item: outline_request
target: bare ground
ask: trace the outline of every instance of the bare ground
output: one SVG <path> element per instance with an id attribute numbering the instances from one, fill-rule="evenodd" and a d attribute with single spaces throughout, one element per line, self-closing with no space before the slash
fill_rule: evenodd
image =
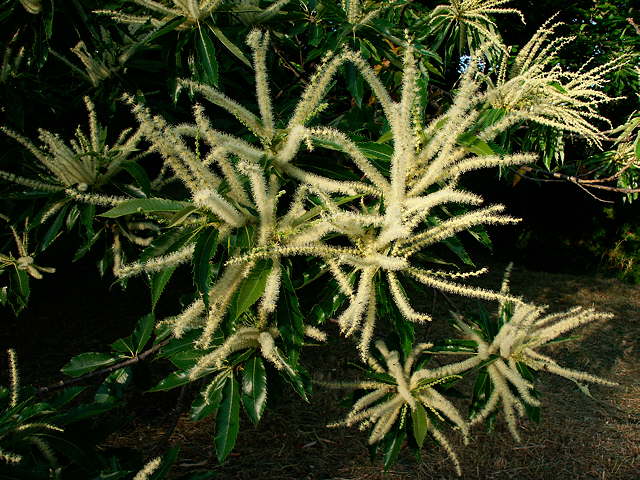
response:
<path id="1" fill-rule="evenodd" d="M 603 277 L 545 273 L 516 268 L 512 275 L 512 291 L 538 304 L 547 304 L 553 312 L 579 304 L 615 313 L 615 318 L 605 323 L 589 325 L 576 342 L 556 345 L 554 355 L 566 366 L 591 372 L 619 382 L 620 388 L 590 387 L 592 398 L 580 392 L 574 383 L 546 373 L 538 385 L 544 405 L 540 424 L 521 421 L 522 443 L 514 442 L 501 421 L 493 433 L 477 429 L 467 447 L 453 433 L 449 434 L 459 454 L 465 479 L 639 479 L 640 472 L 640 287 Z M 421 461 L 402 454 L 398 464 L 385 473 L 379 464 L 370 461 L 366 445 L 367 434 L 356 429 L 326 429 L 326 424 L 343 416 L 348 408 L 341 403 L 343 392 L 317 388 L 308 405 L 293 394 L 283 398 L 271 398 L 269 408 L 259 426 L 255 427 L 243 420 L 236 448 L 224 466 L 217 465 L 212 443 L 213 425 L 211 419 L 193 423 L 181 417 L 170 441 L 183 445 L 180 460 L 175 469 L 176 475 L 212 469 L 222 479 L 354 479 L 457 479 L 443 450 L 435 443 L 425 444 Z M 320 378 L 344 377 L 348 361 L 352 359 L 348 344 L 334 340 L 330 346 L 312 352 L 307 356 L 311 373 Z M 151 450 L 161 437 L 167 425 L 148 419 L 137 419 L 130 430 L 112 440 L 112 444 Z M 428 293 L 423 306 L 442 319 L 450 306 L 440 296 L 433 301 Z M 482 283 L 491 288 L 499 287 L 503 265 L 498 265 Z M 452 299 L 462 311 L 473 312 L 476 303 Z M 438 334 L 436 325 L 426 336 Z"/>

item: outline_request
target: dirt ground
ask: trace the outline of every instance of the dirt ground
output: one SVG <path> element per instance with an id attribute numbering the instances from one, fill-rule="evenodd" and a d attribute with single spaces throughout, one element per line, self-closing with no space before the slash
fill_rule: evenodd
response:
<path id="1" fill-rule="evenodd" d="M 640 288 L 610 278 L 536 272 L 516 267 L 512 273 L 511 291 L 539 304 L 549 305 L 552 313 L 578 304 L 614 313 L 615 317 L 607 322 L 590 325 L 583 329 L 579 340 L 557 345 L 554 354 L 561 364 L 600 375 L 620 383 L 620 388 L 590 386 L 591 398 L 580 392 L 574 383 L 549 374 L 542 375 L 538 387 L 542 394 L 543 408 L 540 424 L 521 421 L 522 442 L 515 444 L 501 420 L 492 434 L 476 428 L 468 447 L 449 433 L 461 460 L 464 479 L 621 479 L 640 479 Z M 349 407 L 340 404 L 344 393 L 317 387 L 308 405 L 293 394 L 280 398 L 270 397 L 269 407 L 260 425 L 254 427 L 243 419 L 236 448 L 224 466 L 217 465 L 212 443 L 213 425 L 210 419 L 193 424 L 182 417 L 169 441 L 182 444 L 182 452 L 175 470 L 176 477 L 189 472 L 211 470 L 219 474 L 214 478 L 255 480 L 322 479 L 342 480 L 387 479 L 457 479 L 445 452 L 435 443 L 426 443 L 420 463 L 407 454 L 400 457 L 398 464 L 385 473 L 379 464 L 371 463 L 366 446 L 367 433 L 352 429 L 327 429 L 325 424 L 343 417 Z M 353 358 L 349 345 L 338 339 L 307 354 L 306 363 L 313 374 L 322 379 L 345 377 L 345 370 L 357 377 L 345 364 Z M 121 432 L 112 444 L 150 450 L 161 437 L 167 426 L 148 417 L 137 419 L 126 432 Z M 443 320 L 452 304 L 469 313 L 475 309 L 475 301 L 448 300 L 427 292 L 422 307 Z M 498 289 L 504 265 L 496 265 L 481 284 Z M 438 325 L 434 325 L 424 336 L 437 334 Z M 149 393 L 147 401 L 154 402 Z"/>

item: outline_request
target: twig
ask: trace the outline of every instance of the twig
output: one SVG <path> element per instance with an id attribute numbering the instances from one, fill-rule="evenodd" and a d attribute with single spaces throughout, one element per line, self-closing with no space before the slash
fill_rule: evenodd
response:
<path id="1" fill-rule="evenodd" d="M 599 184 L 617 179 L 622 172 L 634 164 L 633 162 L 626 165 L 617 173 L 609 177 L 600 179 L 584 179 L 579 177 L 556 172 L 550 172 L 540 169 L 534 171 L 553 177 L 552 179 L 540 179 L 526 175 L 520 171 L 515 172 L 519 177 L 539 182 L 565 182 L 567 181 L 576 185 L 597 200 L 606 203 L 614 203 L 613 201 L 600 198 L 587 189 L 590 188 L 597 189 L 619 193 L 640 193 L 640 188 L 629 188 L 615 187 Z"/>
<path id="2" fill-rule="evenodd" d="M 36 393 L 40 395 L 78 383 L 80 383 L 90 378 L 104 374 L 109 373 L 121 368 L 138 363 L 154 353 L 164 346 L 168 344 L 171 339 L 169 338 L 159 343 L 137 355 L 115 364 L 68 380 L 61 380 L 55 383 L 38 389 Z"/>

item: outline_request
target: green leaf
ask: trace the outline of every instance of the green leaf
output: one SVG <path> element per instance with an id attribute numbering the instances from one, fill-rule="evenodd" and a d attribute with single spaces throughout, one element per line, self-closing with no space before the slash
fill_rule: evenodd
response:
<path id="1" fill-rule="evenodd" d="M 215 52 L 215 47 L 208 33 L 203 28 L 199 27 L 196 34 L 196 49 L 198 60 L 201 70 L 204 74 L 203 79 L 207 84 L 217 86 L 218 84 L 218 65 Z"/>
<path id="2" fill-rule="evenodd" d="M 97 403 L 92 403 L 79 405 L 71 409 L 66 411 L 60 415 L 51 418 L 51 423 L 52 423 L 58 426 L 62 426 L 77 422 L 89 418 L 100 415 L 112 409 L 118 405 L 116 402 L 109 402 Z"/>
<path id="3" fill-rule="evenodd" d="M 281 374 L 285 379 L 305 402 L 310 403 L 307 395 L 307 389 L 305 385 L 305 381 L 300 373 L 296 372 L 288 362 L 283 358 L 285 365 L 284 372 L 280 371 Z M 305 373 L 305 371 L 298 366 L 298 369 Z"/>
<path id="4" fill-rule="evenodd" d="M 239 48 L 225 36 L 223 32 L 218 28 L 208 24 L 207 25 L 212 32 L 225 47 L 239 59 L 248 66 L 252 68 L 251 62 L 247 58 Z"/>
<path id="5" fill-rule="evenodd" d="M 110 346 L 113 350 L 119 353 L 127 354 L 133 356 L 133 347 L 131 343 L 131 337 L 125 337 L 115 340 Z"/>
<path id="6" fill-rule="evenodd" d="M 493 388 L 486 368 L 479 371 L 479 372 L 474 383 L 470 406 L 470 413 L 472 416 L 483 409 L 486 404 Z"/>
<path id="7" fill-rule="evenodd" d="M 145 170 L 141 165 L 134 161 L 128 161 L 121 164 L 123 169 L 127 171 L 136 182 L 140 188 L 141 188 L 145 195 L 149 196 L 151 191 L 151 183 L 149 178 Z"/>
<path id="8" fill-rule="evenodd" d="M 211 266 L 210 260 L 215 253 L 218 243 L 218 231 L 213 227 L 206 227 L 200 235 L 197 240 L 193 258 L 193 272 L 194 282 L 205 303 L 205 308 L 208 309 Z"/>
<path id="9" fill-rule="evenodd" d="M 482 140 L 476 136 L 470 133 L 466 133 L 458 136 L 458 143 L 466 148 L 471 152 L 481 156 L 484 155 L 495 155 L 494 151 L 488 143 Z"/>
<path id="10" fill-rule="evenodd" d="M 149 476 L 149 480 L 158 480 L 166 478 L 172 467 L 177 460 L 180 452 L 180 445 L 175 445 L 170 447 L 166 454 L 163 456 L 162 461 L 159 467 L 153 474 Z"/>
<path id="11" fill-rule="evenodd" d="M 379 142 L 357 142 L 358 149 L 362 152 L 365 157 L 376 160 L 381 160 L 386 162 L 390 164 L 392 153 L 393 155 L 393 148 L 389 145 L 381 143 Z"/>
<path id="12" fill-rule="evenodd" d="M 86 352 L 78 355 L 72 358 L 66 365 L 61 368 L 61 372 L 72 377 L 77 377 L 94 370 L 112 365 L 122 358 L 121 356 L 114 356 L 108 353 Z"/>
<path id="13" fill-rule="evenodd" d="M 388 142 L 392 140 L 393 138 L 393 134 L 392 130 L 388 130 L 377 139 L 376 142 L 377 143 L 383 144 Z"/>
<path id="14" fill-rule="evenodd" d="M 250 419 L 254 424 L 258 423 L 263 413 L 266 406 L 267 394 L 266 371 L 261 357 L 252 357 L 245 365 L 242 382 L 242 401 L 246 412 Z"/>
<path id="15" fill-rule="evenodd" d="M 179 225 L 185 221 L 192 213 L 197 211 L 198 207 L 190 205 L 175 213 L 168 221 L 166 227 L 169 228 Z"/>
<path id="16" fill-rule="evenodd" d="M 388 433 L 383 440 L 383 460 L 384 470 L 386 471 L 396 463 L 400 450 L 406 436 L 405 430 L 399 430 L 394 429 Z"/>
<path id="17" fill-rule="evenodd" d="M 155 315 L 151 313 L 140 318 L 132 335 L 132 344 L 134 348 L 134 353 L 139 354 L 152 336 L 155 324 Z"/>
<path id="18" fill-rule="evenodd" d="M 113 208 L 99 215 L 100 216 L 108 218 L 116 218 L 127 215 L 138 213 L 165 212 L 175 212 L 184 209 L 186 205 L 185 203 L 167 199 L 157 198 L 149 198 L 147 199 L 132 199 L 119 204 Z"/>
<path id="19" fill-rule="evenodd" d="M 72 386 L 66 388 L 52 399 L 48 401 L 49 405 L 50 405 L 54 408 L 58 409 L 70 402 L 86 389 L 88 387 L 82 386 Z"/>
<path id="20" fill-rule="evenodd" d="M 464 247 L 460 239 L 456 236 L 452 236 L 452 237 L 442 240 L 442 243 L 453 253 L 465 264 L 471 266 L 475 266 L 473 261 Z"/>
<path id="21" fill-rule="evenodd" d="M 549 82 L 548 85 L 555 89 L 559 92 L 565 94 L 567 93 L 567 91 L 560 83 L 556 81 L 551 81 L 553 82 Z"/>
<path id="22" fill-rule="evenodd" d="M 77 250 L 73 257 L 72 262 L 75 262 L 80 259 L 84 257 L 99 238 L 103 231 L 103 229 L 100 229 L 88 240 Z"/>
<path id="23" fill-rule="evenodd" d="M 80 210 L 78 205 L 72 205 L 66 218 L 65 224 L 67 231 L 71 231 L 75 225 L 79 218 L 80 214 Z"/>
<path id="24" fill-rule="evenodd" d="M 420 403 L 416 402 L 416 408 L 411 412 L 413 433 L 415 439 L 418 447 L 422 447 L 427 434 L 427 418 L 426 413 L 423 407 Z"/>
<path id="25" fill-rule="evenodd" d="M 153 392 L 170 390 L 175 388 L 186 384 L 190 382 L 188 372 L 181 371 L 179 372 L 174 372 L 169 375 L 163 379 L 155 386 L 148 390 L 148 392 Z"/>
<path id="26" fill-rule="evenodd" d="M 94 397 L 94 402 L 99 403 L 113 403 L 123 398 L 124 392 L 127 385 L 131 382 L 132 376 L 130 367 L 126 367 L 115 370 L 109 374 L 98 388 Z"/>
<path id="27" fill-rule="evenodd" d="M 428 349 L 431 352 L 455 352 L 476 353 L 477 349 L 477 344 L 474 340 L 456 339 L 447 339 L 441 342 Z"/>
<path id="28" fill-rule="evenodd" d="M 218 461 L 222 463 L 234 448 L 239 428 L 239 408 L 240 400 L 239 385 L 236 379 L 231 375 L 225 383 L 222 401 L 216 417 L 216 431 L 214 440 Z"/>
<path id="29" fill-rule="evenodd" d="M 10 269 L 10 283 L 7 295 L 12 307 L 16 314 L 26 307 L 30 294 L 30 278 L 26 271 L 15 268 Z"/>
<path id="30" fill-rule="evenodd" d="M 159 38 L 173 31 L 188 19 L 185 17 L 175 17 L 160 27 L 151 31 L 150 33 L 146 35 L 139 41 L 130 46 L 118 59 L 121 64 L 123 64 L 131 58 L 139 48 L 150 43 Z"/>
<path id="31" fill-rule="evenodd" d="M 175 353 L 169 357 L 169 360 L 178 368 L 182 370 L 189 370 L 194 367 L 197 362 L 201 359 L 204 354 L 203 350 L 196 348 L 192 345 L 187 345 L 185 349 L 181 351 Z"/>
<path id="32" fill-rule="evenodd" d="M 267 278 L 271 270 L 271 260 L 259 260 L 256 264 L 247 278 L 243 282 L 238 292 L 234 297 L 229 310 L 229 318 L 233 321 L 250 308 L 263 294 L 265 287 Z"/>
<path id="33" fill-rule="evenodd" d="M 280 300 L 276 308 L 275 315 L 276 324 L 281 334 L 282 339 L 286 346 L 302 346 L 304 338 L 304 317 L 300 309 L 299 301 L 291 281 L 290 272 L 290 265 L 286 264 L 282 267 L 281 282 L 281 290 Z"/>
<path id="34" fill-rule="evenodd" d="M 158 301 L 170 279 L 177 267 L 171 267 L 161 271 L 150 276 L 151 310 L 154 311 Z"/>
<path id="35" fill-rule="evenodd" d="M 229 378 L 228 373 L 223 373 L 215 378 L 212 383 L 215 385 L 211 386 L 207 386 L 192 404 L 190 412 L 190 418 L 194 421 L 199 421 L 217 412 L 218 409 L 222 400 L 223 388 L 226 384 L 226 380 Z M 205 398 L 205 393 L 207 394 Z"/>
<path id="36" fill-rule="evenodd" d="M 346 71 L 347 83 L 347 89 L 351 94 L 356 104 L 360 108 L 362 105 L 362 101 L 364 93 L 364 84 L 361 76 L 357 70 L 355 66 L 349 63 L 345 67 Z"/>
<path id="37" fill-rule="evenodd" d="M 134 356 L 140 353 L 150 338 L 155 326 L 155 315 L 152 313 L 144 316 L 138 321 L 133 332 L 130 336 L 118 339 L 110 347 L 118 352 Z"/>
<path id="38" fill-rule="evenodd" d="M 63 224 L 66 215 L 71 205 L 67 204 L 61 209 L 55 218 L 53 222 L 43 237 L 39 247 L 40 252 L 44 251 L 55 239 L 58 235 Z"/>

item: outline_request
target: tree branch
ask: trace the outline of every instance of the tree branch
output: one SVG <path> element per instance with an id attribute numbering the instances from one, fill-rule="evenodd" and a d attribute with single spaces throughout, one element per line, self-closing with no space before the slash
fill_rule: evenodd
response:
<path id="1" fill-rule="evenodd" d="M 154 353 L 170 342 L 171 338 L 168 338 L 135 356 L 122 361 L 113 365 L 73 378 L 66 380 L 62 380 L 47 386 L 39 388 L 36 392 L 36 394 L 40 395 L 72 385 L 82 382 L 90 378 L 112 372 L 118 369 L 138 363 Z"/>

